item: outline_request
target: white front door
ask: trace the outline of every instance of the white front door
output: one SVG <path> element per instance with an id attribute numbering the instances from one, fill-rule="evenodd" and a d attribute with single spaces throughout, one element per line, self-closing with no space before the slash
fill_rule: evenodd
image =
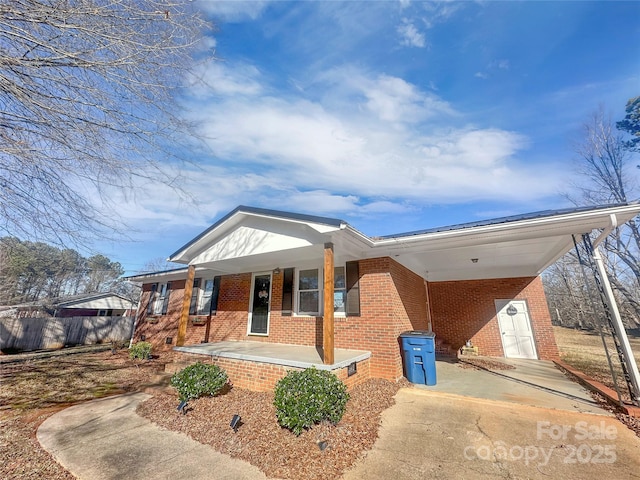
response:
<path id="1" fill-rule="evenodd" d="M 535 343 L 526 301 L 522 300 L 495 300 L 497 315 L 502 341 L 505 358 L 514 358 L 537 359 L 537 355 L 535 347 Z"/>

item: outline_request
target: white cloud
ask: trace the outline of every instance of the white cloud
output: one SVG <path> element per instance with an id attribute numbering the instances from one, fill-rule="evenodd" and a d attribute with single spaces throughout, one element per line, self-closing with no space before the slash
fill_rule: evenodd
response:
<path id="1" fill-rule="evenodd" d="M 403 24 L 402 24 L 397 27 L 397 31 L 401 37 L 401 45 L 423 48 L 426 46 L 426 42 L 424 34 L 419 32 L 417 28 L 411 23 L 407 20 L 403 20 Z"/>
<path id="2" fill-rule="evenodd" d="M 483 71 L 477 72 L 474 75 L 474 77 L 484 79 L 488 79 L 493 72 L 495 74 L 497 70 L 501 70 L 506 71 L 510 69 L 510 64 L 509 60 L 505 59 L 501 59 L 499 60 L 494 60 L 489 63 Z"/>
<path id="3" fill-rule="evenodd" d="M 229 22 L 236 22 L 248 19 L 254 20 L 260 16 L 271 0 L 254 0 L 250 1 L 240 0 L 205 0 L 198 3 L 201 8 L 217 18 Z"/>
<path id="4" fill-rule="evenodd" d="M 194 96 L 199 97 L 214 95 L 223 97 L 235 95 L 256 95 L 262 93 L 262 86 L 260 82 L 260 72 L 255 66 L 242 63 L 237 63 L 233 65 L 219 61 L 209 63 L 195 71 L 190 82 L 192 86 L 190 94 Z"/>
<path id="5" fill-rule="evenodd" d="M 219 64 L 206 70 L 203 75 L 215 88 L 211 98 L 199 87 L 195 117 L 213 153 L 196 168 L 188 167 L 182 170 L 183 186 L 197 202 L 193 208 L 185 208 L 168 187 L 153 188 L 137 195 L 138 206 L 122 205 L 122 216 L 135 220 L 152 219 L 154 229 L 179 225 L 206 225 L 213 218 L 241 204 L 265 205 L 286 210 L 306 211 L 340 217 L 347 211 L 351 217 L 404 212 L 424 203 L 458 203 L 478 200 L 527 201 L 556 193 L 562 178 L 521 165 L 517 157 L 528 145 L 528 139 L 517 133 L 495 128 L 460 124 L 464 116 L 443 99 L 399 77 L 378 74 L 351 67 L 330 70 L 313 85 L 314 101 L 306 97 L 304 91 L 294 90 L 279 93 L 251 64 Z"/>
<path id="6" fill-rule="evenodd" d="M 205 110 L 201 118 L 203 132 L 211 141 L 212 151 L 227 165 L 241 164 L 268 185 L 279 184 L 284 190 L 312 197 L 310 192 L 329 191 L 333 200 L 356 202 L 355 198 L 411 198 L 415 200 L 442 201 L 481 198 L 516 198 L 524 196 L 522 184 L 526 183 L 531 196 L 551 193 L 558 181 L 542 174 L 534 176 L 515 162 L 518 152 L 527 147 L 527 139 L 516 133 L 498 129 L 454 125 L 456 112 L 446 102 L 434 95 L 428 95 L 403 79 L 384 75 L 373 77 L 354 69 L 329 72 L 325 80 L 329 90 L 338 82 L 343 88 L 337 93 L 344 101 L 342 108 L 336 109 L 298 97 L 286 98 L 263 96 L 242 99 L 232 96 Z M 438 118 L 438 126 L 427 123 Z"/>

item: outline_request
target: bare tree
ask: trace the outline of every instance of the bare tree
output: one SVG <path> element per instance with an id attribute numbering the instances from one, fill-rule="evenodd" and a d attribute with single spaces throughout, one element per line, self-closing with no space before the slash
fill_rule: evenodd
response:
<path id="1" fill-rule="evenodd" d="M 612 121 L 600 108 L 584 126 L 583 140 L 577 148 L 579 180 L 574 185 L 579 193 L 578 197 L 571 200 L 578 205 L 596 205 L 612 203 L 625 203 L 637 197 L 636 170 L 632 161 L 634 153 L 621 133 L 616 130 Z M 626 321 L 627 325 L 637 324 L 640 317 L 640 229 L 637 219 L 632 219 L 624 225 L 615 229 L 602 244 L 607 254 L 606 262 L 615 291 L 621 301 L 621 309 Z"/>
<path id="2" fill-rule="evenodd" d="M 116 212 L 108 211 L 109 199 L 115 188 L 125 192 L 141 178 L 176 186 L 175 176 L 164 161 L 175 162 L 178 158 L 175 153 L 190 146 L 190 126 L 183 118 L 177 98 L 197 55 L 204 57 L 201 39 L 208 25 L 189 0 L 8 0 L 0 3 L 0 233 L 64 244 L 83 242 L 97 234 L 105 235 L 117 227 Z"/>

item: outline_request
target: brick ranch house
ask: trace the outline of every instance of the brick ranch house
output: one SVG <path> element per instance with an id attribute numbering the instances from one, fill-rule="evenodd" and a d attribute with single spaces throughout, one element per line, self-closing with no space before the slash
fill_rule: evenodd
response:
<path id="1" fill-rule="evenodd" d="M 640 213 L 639 204 L 619 205 L 548 211 L 382 237 L 370 238 L 342 220 L 242 206 L 235 209 L 170 256 L 168 260 L 187 265 L 183 268 L 128 277 L 143 284 L 134 339 L 152 342 L 156 349 L 173 349 L 187 354 L 205 355 L 225 369 L 236 386 L 257 390 L 268 390 L 290 369 L 312 366 L 330 370 L 351 386 L 371 377 L 397 380 L 404 375 L 398 335 L 407 330 L 435 331 L 438 349 L 455 352 L 469 339 L 481 355 L 516 358 L 551 359 L 558 355 L 540 273 L 574 246 L 573 236 L 592 232 L 602 236 Z"/>

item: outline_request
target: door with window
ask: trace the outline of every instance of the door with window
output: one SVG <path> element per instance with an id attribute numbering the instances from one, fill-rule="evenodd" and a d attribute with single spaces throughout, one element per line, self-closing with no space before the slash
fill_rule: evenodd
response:
<path id="1" fill-rule="evenodd" d="M 269 327 L 269 317 L 271 293 L 271 273 L 264 274 L 254 274 L 253 279 L 253 286 L 251 298 L 251 302 L 249 316 L 249 334 L 258 335 L 268 335 Z"/>
<path id="2" fill-rule="evenodd" d="M 534 337 L 532 329 L 526 301 L 522 300 L 495 300 L 498 320 L 502 341 L 505 358 L 514 358 L 537 359 Z"/>

